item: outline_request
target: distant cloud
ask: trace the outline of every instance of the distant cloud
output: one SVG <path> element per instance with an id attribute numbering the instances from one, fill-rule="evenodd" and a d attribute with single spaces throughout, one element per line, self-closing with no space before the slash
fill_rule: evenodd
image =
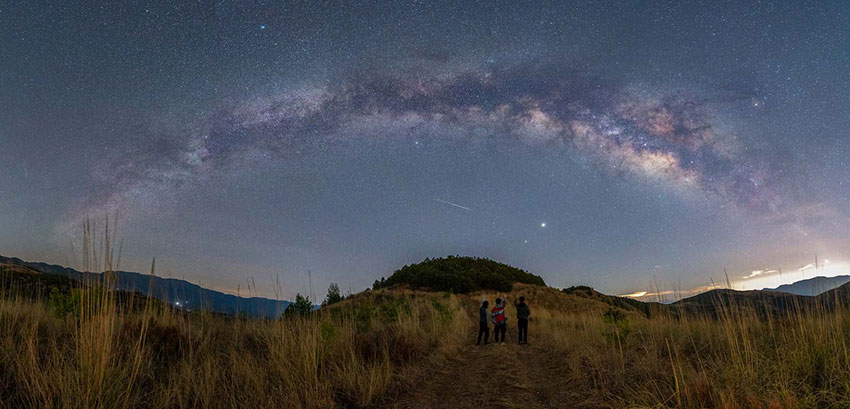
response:
<path id="1" fill-rule="evenodd" d="M 686 290 L 671 290 L 649 291 L 637 291 L 630 294 L 624 294 L 619 296 L 647 301 L 668 302 L 673 302 L 677 300 L 715 289 L 723 288 L 714 284 L 710 285 L 701 286 Z"/>
<path id="2" fill-rule="evenodd" d="M 767 269 L 763 270 L 755 270 L 753 271 L 748 275 L 741 277 L 744 279 L 749 279 L 764 275 L 766 275 L 778 273 L 778 270 L 770 269 Z"/>

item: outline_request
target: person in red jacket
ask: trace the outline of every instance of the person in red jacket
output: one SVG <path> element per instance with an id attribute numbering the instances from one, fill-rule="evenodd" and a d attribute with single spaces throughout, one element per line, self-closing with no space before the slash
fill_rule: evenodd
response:
<path id="1" fill-rule="evenodd" d="M 505 312 L 506 299 L 498 298 L 497 297 L 495 306 L 491 309 L 491 319 L 494 324 L 494 336 L 495 340 L 494 343 L 504 345 L 505 342 L 507 318 Z M 500 339 L 500 333 L 501 335 L 501 342 Z"/>

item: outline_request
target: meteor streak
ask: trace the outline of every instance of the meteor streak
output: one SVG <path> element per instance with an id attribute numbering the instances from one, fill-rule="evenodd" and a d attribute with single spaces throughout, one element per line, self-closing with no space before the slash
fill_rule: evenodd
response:
<path id="1" fill-rule="evenodd" d="M 471 212 L 472 210 L 471 208 L 467 207 L 454 203 L 439 199 L 434 199 L 438 202 L 453 206 Z"/>

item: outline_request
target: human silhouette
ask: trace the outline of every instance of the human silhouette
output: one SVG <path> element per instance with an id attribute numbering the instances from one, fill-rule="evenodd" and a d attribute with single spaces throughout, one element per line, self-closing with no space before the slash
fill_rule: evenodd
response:
<path id="1" fill-rule="evenodd" d="M 488 309 L 490 303 L 486 300 L 483 300 L 480 307 L 479 314 L 479 329 L 477 341 L 476 345 L 481 345 L 482 335 L 484 339 L 484 345 L 487 345 L 489 341 Z"/>
<path id="2" fill-rule="evenodd" d="M 525 297 L 521 296 L 518 303 L 515 303 L 516 313 L 518 325 L 518 344 L 527 344 L 528 326 L 528 319 L 530 315 L 530 309 L 525 302 Z"/>

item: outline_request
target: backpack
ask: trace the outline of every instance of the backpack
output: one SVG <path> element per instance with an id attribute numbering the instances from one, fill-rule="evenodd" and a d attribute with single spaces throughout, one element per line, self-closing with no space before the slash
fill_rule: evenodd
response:
<path id="1" fill-rule="evenodd" d="M 494 316 L 494 320 L 496 325 L 504 324 L 506 321 L 505 308 L 502 306 L 497 306 L 492 309 L 492 312 Z"/>

